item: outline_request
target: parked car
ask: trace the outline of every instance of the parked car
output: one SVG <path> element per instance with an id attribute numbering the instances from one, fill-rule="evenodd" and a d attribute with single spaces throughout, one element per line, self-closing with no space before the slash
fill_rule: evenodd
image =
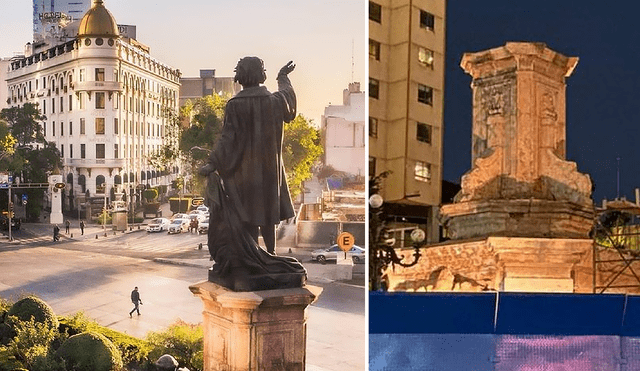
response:
<path id="1" fill-rule="evenodd" d="M 199 223 L 198 229 L 198 233 L 201 234 L 203 234 L 208 233 L 209 223 L 209 218 L 208 218 L 203 221 L 204 222 Z"/>
<path id="2" fill-rule="evenodd" d="M 166 218 L 156 218 L 152 220 L 151 220 L 147 226 L 146 229 L 147 232 L 160 232 L 168 230 L 169 226 L 171 222 Z"/>
<path id="3" fill-rule="evenodd" d="M 205 212 L 207 214 L 209 213 L 209 209 L 208 207 L 204 205 L 201 205 L 197 207 L 196 210 Z"/>
<path id="4" fill-rule="evenodd" d="M 205 221 L 203 220 L 207 219 L 207 215 L 204 212 L 193 210 L 186 216 L 191 219 L 197 218 L 197 219 L 199 223 Z"/>
<path id="5" fill-rule="evenodd" d="M 188 216 L 188 214 L 182 213 L 175 213 L 171 218 L 172 221 L 176 219 L 180 219 L 187 218 Z"/>
<path id="6" fill-rule="evenodd" d="M 344 252 L 342 250 L 336 243 L 329 248 L 325 249 L 319 249 L 312 252 L 311 256 L 312 260 L 315 260 L 322 263 L 328 260 L 337 260 L 337 254 Z M 354 263 L 365 262 L 365 249 L 359 246 L 355 245 L 346 253 L 350 256 Z"/>
<path id="7" fill-rule="evenodd" d="M 177 218 L 179 219 L 174 219 L 170 224 L 168 228 L 168 234 L 181 233 L 184 231 L 188 231 L 188 230 L 190 219 L 186 218 L 185 219 Z"/>

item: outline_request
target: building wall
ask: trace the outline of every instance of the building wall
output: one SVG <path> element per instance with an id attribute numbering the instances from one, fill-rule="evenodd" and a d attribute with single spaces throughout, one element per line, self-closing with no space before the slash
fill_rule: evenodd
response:
<path id="1" fill-rule="evenodd" d="M 8 97 L 9 98 L 7 85 L 6 80 L 9 68 L 10 68 L 10 58 L 0 58 L 0 110 L 10 107 L 7 101 Z"/>
<path id="2" fill-rule="evenodd" d="M 322 121 L 322 136 L 325 153 L 325 165 L 331 165 L 334 169 L 357 175 L 365 176 L 365 171 L 363 160 L 365 156 L 365 133 L 364 126 L 365 110 L 364 93 L 360 89 L 360 83 L 353 83 L 344 91 L 343 105 L 326 106 Z"/>
<path id="3" fill-rule="evenodd" d="M 241 90 L 241 86 L 239 83 L 235 82 L 233 77 L 215 77 L 215 70 L 200 70 L 200 77 L 184 77 L 180 79 L 180 88 L 179 105 L 183 106 L 189 99 L 193 100 L 214 93 L 224 95 L 232 96 L 236 94 Z"/>
<path id="4" fill-rule="evenodd" d="M 130 191 L 140 184 L 153 186 L 169 183 L 175 177 L 176 167 L 159 177 L 160 169 L 152 168 L 146 157 L 157 152 L 166 141 L 167 126 L 169 121 L 167 110 L 177 112 L 179 81 L 179 72 L 156 60 L 143 50 L 121 39 L 105 39 L 100 46 L 96 37 L 85 37 L 12 62 L 7 82 L 11 106 L 20 106 L 28 102 L 37 103 L 46 120 L 42 124 L 46 140 L 55 143 L 63 158 L 63 176 L 69 185 L 65 191 L 72 189 L 74 196 L 83 196 L 87 190 L 91 196 L 109 194 L 113 187 L 115 192 Z M 103 180 L 107 185 L 103 191 L 98 185 Z M 104 155 L 98 153 L 104 145 Z M 80 184 L 83 177 L 85 185 Z"/>
<path id="5" fill-rule="evenodd" d="M 413 203 L 437 208 L 441 200 L 444 76 L 446 0 L 370 0 L 370 10 L 372 4 L 380 5 L 380 22 L 370 13 L 369 28 L 370 46 L 369 69 L 370 79 L 378 82 L 378 97 L 372 97 L 375 89 L 370 80 L 369 93 L 369 144 L 370 170 L 378 174 L 389 169 L 392 173 L 383 183 L 383 198 L 388 202 Z M 419 102 L 419 86 L 431 87 L 432 98 L 430 103 Z M 433 18 L 433 27 L 421 26 L 421 10 Z M 432 61 L 420 62 L 421 49 L 434 55 Z M 423 135 L 423 140 L 418 139 L 418 125 L 430 133 L 428 141 Z M 437 224 L 431 220 L 428 235 L 433 239 Z M 424 164 L 424 171 L 416 174 L 418 164 Z M 379 44 L 379 54 L 374 46 Z"/>

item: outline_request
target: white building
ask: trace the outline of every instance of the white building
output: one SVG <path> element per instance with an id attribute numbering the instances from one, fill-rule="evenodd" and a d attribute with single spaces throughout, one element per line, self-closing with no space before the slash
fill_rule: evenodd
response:
<path id="1" fill-rule="evenodd" d="M 167 185 L 174 179 L 177 167 L 162 171 L 148 165 L 147 157 L 158 151 L 165 142 L 168 121 L 167 110 L 177 111 L 180 72 L 154 59 L 149 53 L 149 49 L 132 38 L 121 37 L 116 21 L 100 0 L 94 0 L 92 7 L 79 22 L 77 36 L 72 40 L 41 51 L 34 49 L 32 53 L 11 62 L 7 82 L 10 106 L 19 106 L 29 102 L 38 104 L 46 119 L 42 124 L 46 140 L 55 143 L 63 158 L 63 174 L 66 181 L 66 205 L 75 208 L 85 195 L 111 196 L 124 191 L 130 194 L 140 185 L 148 186 Z"/>
<path id="2" fill-rule="evenodd" d="M 366 115 L 365 106 L 365 95 L 360 89 L 360 83 L 354 81 L 343 93 L 343 105 L 330 105 L 326 107 L 322 120 L 322 136 L 325 153 L 325 165 L 330 165 L 335 169 L 355 175 L 364 176 L 365 170 L 363 160 L 365 156 L 365 132 L 364 123 Z"/>

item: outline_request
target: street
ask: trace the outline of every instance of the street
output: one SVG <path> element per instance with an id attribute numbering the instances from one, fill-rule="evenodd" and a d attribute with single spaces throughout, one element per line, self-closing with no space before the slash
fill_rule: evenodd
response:
<path id="1" fill-rule="evenodd" d="M 189 291 L 188 286 L 207 279 L 208 248 L 198 249 L 200 243 L 206 244 L 206 236 L 188 233 L 169 235 L 165 232 L 154 234 L 135 229 L 126 233 L 109 231 L 106 238 L 100 226 L 89 226 L 82 237 L 74 227 L 69 235 L 62 234 L 61 241 L 53 243 L 49 225 L 32 224 L 15 232 L 15 241 L 0 240 L 0 297 L 15 300 L 21 295 L 34 294 L 48 302 L 59 316 L 81 311 L 101 324 L 138 337 L 144 337 L 148 331 L 162 330 L 178 319 L 191 323 L 201 323 L 202 302 Z M 293 248 L 290 255 L 298 257 L 308 270 L 309 284 L 323 287 L 322 296 L 308 309 L 307 370 L 365 370 L 365 292 L 363 275 L 354 274 L 354 281 L 336 282 L 325 278 L 325 273 L 335 268 L 335 264 L 322 265 L 309 260 L 309 252 Z M 142 314 L 131 319 L 128 314 L 132 307 L 128 296 L 135 285 L 139 287 L 143 304 L 140 309 Z M 278 242 L 278 254 L 287 254 L 290 248 L 286 237 Z M 364 263 L 354 266 L 354 272 L 364 272 Z"/>

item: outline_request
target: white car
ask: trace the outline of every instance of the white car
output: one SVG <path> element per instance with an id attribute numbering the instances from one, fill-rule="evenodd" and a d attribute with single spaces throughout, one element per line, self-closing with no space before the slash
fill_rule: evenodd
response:
<path id="1" fill-rule="evenodd" d="M 321 263 L 323 263 L 329 260 L 337 260 L 337 254 L 345 254 L 337 244 L 333 244 L 330 248 L 324 249 L 319 249 L 312 252 L 311 255 L 312 260 L 315 260 Z M 365 262 L 365 249 L 356 245 L 355 245 L 346 253 L 350 256 L 354 263 Z"/>
<path id="2" fill-rule="evenodd" d="M 208 207 L 204 205 L 199 205 L 201 206 L 198 206 L 196 210 L 201 211 L 207 214 L 209 213 L 209 209 Z"/>
<path id="3" fill-rule="evenodd" d="M 171 222 L 166 218 L 156 218 L 152 220 L 151 220 L 147 226 L 146 229 L 147 232 L 160 232 L 168 230 L 169 226 Z"/>
<path id="4" fill-rule="evenodd" d="M 190 219 L 174 219 L 171 223 L 168 228 L 168 234 L 181 233 L 184 231 L 188 231 L 188 230 Z"/>
<path id="5" fill-rule="evenodd" d="M 192 219 L 197 218 L 197 219 L 199 223 L 205 221 L 203 220 L 207 219 L 207 215 L 203 212 L 198 211 L 194 210 L 195 211 L 191 211 L 186 217 Z"/>
<path id="6" fill-rule="evenodd" d="M 208 218 L 203 221 L 204 222 L 199 223 L 198 229 L 198 233 L 200 234 L 204 234 L 208 233 L 209 223 L 209 218 Z"/>

